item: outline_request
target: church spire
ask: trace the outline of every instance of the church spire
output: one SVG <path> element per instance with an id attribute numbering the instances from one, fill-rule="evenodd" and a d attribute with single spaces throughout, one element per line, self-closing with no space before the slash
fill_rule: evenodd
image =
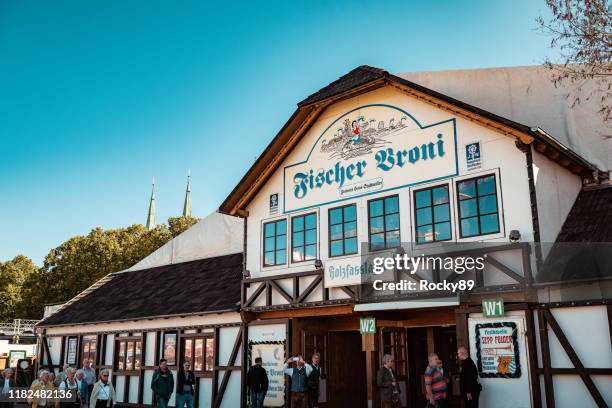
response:
<path id="1" fill-rule="evenodd" d="M 191 199 L 190 194 L 191 190 L 190 189 L 190 170 L 188 173 L 188 177 L 186 190 L 184 203 L 183 212 L 183 217 L 191 217 L 192 215 Z"/>
<path id="2" fill-rule="evenodd" d="M 150 230 L 155 228 L 155 211 L 156 213 L 155 204 L 155 195 L 154 197 L 155 189 L 155 179 L 153 178 L 151 195 L 150 199 L 150 203 L 148 213 L 146 227 Z"/>

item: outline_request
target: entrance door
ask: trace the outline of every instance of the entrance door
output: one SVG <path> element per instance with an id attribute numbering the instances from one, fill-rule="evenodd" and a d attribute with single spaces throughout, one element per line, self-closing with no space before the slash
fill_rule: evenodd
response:
<path id="1" fill-rule="evenodd" d="M 361 337 L 360 333 L 355 331 L 329 332 L 329 375 L 327 379 L 329 402 L 327 406 L 336 408 L 353 407 L 358 408 L 367 406 L 367 395 L 366 372 L 365 355 L 362 350 Z"/>
<path id="2" fill-rule="evenodd" d="M 424 374 L 428 364 L 428 353 L 433 352 L 437 353 L 443 364 L 444 373 L 449 381 L 447 397 L 449 407 L 461 407 L 460 397 L 452 394 L 458 393 L 458 381 L 457 377 L 459 373 L 456 357 L 456 331 L 455 326 L 449 327 L 439 327 L 411 328 L 407 329 L 408 359 L 408 407 L 423 407 L 426 403 L 425 395 Z"/>

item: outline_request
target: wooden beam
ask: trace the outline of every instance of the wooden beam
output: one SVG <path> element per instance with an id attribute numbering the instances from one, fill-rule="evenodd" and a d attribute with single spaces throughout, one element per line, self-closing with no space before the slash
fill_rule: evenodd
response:
<path id="1" fill-rule="evenodd" d="M 273 288 L 276 289 L 281 296 L 290 303 L 293 303 L 293 297 L 288 294 L 275 280 L 270 280 L 270 283 Z"/>
<path id="2" fill-rule="evenodd" d="M 307 287 L 299 296 L 296 303 L 302 303 L 311 293 L 322 281 L 322 276 L 319 276 L 313 280 Z"/>
<path id="3" fill-rule="evenodd" d="M 489 255 L 486 259 L 486 262 L 498 269 L 506 275 L 520 283 L 524 283 L 525 280 L 524 277 L 515 272 L 511 269 L 496 259 Z"/>
<path id="4" fill-rule="evenodd" d="M 243 306 L 244 307 L 249 307 L 257 298 L 262 293 L 266 286 L 266 282 L 262 282 L 259 286 L 251 295 L 248 299 Z M 246 289 L 245 292 L 246 294 Z"/>
<path id="5" fill-rule="evenodd" d="M 243 328 L 241 327 L 238 332 L 226 367 L 224 367 L 224 372 L 221 384 L 218 393 L 215 398 L 214 405 L 215 408 L 220 407 L 231 373 L 230 371 L 242 369 L 234 366 L 238 353 L 241 344 L 243 339 L 242 336 Z"/>
<path id="6" fill-rule="evenodd" d="M 533 404 L 533 408 L 541 408 L 541 395 L 539 374 L 537 372 L 538 368 L 537 345 L 533 310 L 530 309 L 525 311 L 527 344 L 529 363 L 529 375 L 530 379 Z"/>
<path id="7" fill-rule="evenodd" d="M 549 342 L 547 324 L 544 314 L 544 310 L 540 309 L 538 311 L 538 322 L 540 334 L 540 343 L 542 351 L 542 358 L 544 374 L 543 374 L 545 386 L 546 406 L 548 408 L 555 408 L 554 391 L 552 376 L 550 371 L 551 367 L 550 347 Z"/>
<path id="8" fill-rule="evenodd" d="M 599 408 L 608 407 L 601 394 L 597 388 L 589 374 L 586 371 L 584 366 L 559 325 L 554 316 L 549 310 L 542 310 L 544 316 L 555 335 L 571 361 L 574 365 L 587 388 Z"/>
<path id="9" fill-rule="evenodd" d="M 294 309 L 276 310 L 257 312 L 251 312 L 254 318 L 259 319 L 291 318 L 299 317 L 328 316 L 349 314 L 353 314 L 353 305 L 339 305 L 335 306 L 318 307 Z"/>

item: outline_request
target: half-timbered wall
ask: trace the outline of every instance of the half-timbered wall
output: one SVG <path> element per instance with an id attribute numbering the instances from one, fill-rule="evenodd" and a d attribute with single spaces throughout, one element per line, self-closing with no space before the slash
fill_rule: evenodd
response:
<path id="1" fill-rule="evenodd" d="M 241 386 L 242 380 L 243 346 L 245 330 L 238 313 L 225 313 L 220 314 L 162 319 L 47 328 L 41 337 L 40 366 L 52 368 L 58 373 L 67 361 L 69 339 L 77 338 L 77 363 L 71 366 L 80 366 L 83 355 L 83 339 L 87 336 L 95 336 L 97 349 L 95 363 L 96 372 L 105 367 L 111 370 L 111 377 L 117 393 L 118 403 L 123 406 L 141 406 L 154 404 L 150 383 L 158 361 L 163 355 L 164 333 L 176 334 L 176 362 L 169 367 L 175 375 L 183 360 L 185 340 L 210 339 L 214 342 L 213 361 L 206 362 L 205 350 L 202 351 L 204 364 L 210 364 L 210 370 L 203 369 L 195 374 L 198 379 L 196 390 L 196 407 L 239 407 L 243 396 Z M 140 367 L 135 366 L 136 353 L 129 366 L 120 366 L 127 361 L 119 362 L 120 342 L 131 344 L 140 343 Z M 175 405 L 176 392 L 170 402 L 170 407 Z"/>

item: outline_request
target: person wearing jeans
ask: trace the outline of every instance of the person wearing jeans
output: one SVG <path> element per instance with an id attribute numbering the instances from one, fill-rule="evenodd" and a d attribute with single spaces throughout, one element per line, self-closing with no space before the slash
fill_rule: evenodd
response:
<path id="1" fill-rule="evenodd" d="M 167 359 L 161 359 L 158 367 L 154 372 L 151 384 L 151 388 L 155 394 L 155 396 L 158 408 L 167 408 L 170 399 L 174 389 L 174 380 L 172 372 L 167 368 Z"/>
<path id="2" fill-rule="evenodd" d="M 255 364 L 249 368 L 247 375 L 247 385 L 250 392 L 251 406 L 254 408 L 263 408 L 264 401 L 268 388 L 268 379 L 266 370 L 262 366 L 262 357 L 255 357 Z"/>
<path id="3" fill-rule="evenodd" d="M 191 364 L 189 361 L 185 361 L 183 365 L 183 369 L 178 372 L 177 379 L 177 408 L 184 408 L 186 403 L 187 408 L 194 408 L 194 392 L 195 376 L 193 371 L 191 371 Z"/>

